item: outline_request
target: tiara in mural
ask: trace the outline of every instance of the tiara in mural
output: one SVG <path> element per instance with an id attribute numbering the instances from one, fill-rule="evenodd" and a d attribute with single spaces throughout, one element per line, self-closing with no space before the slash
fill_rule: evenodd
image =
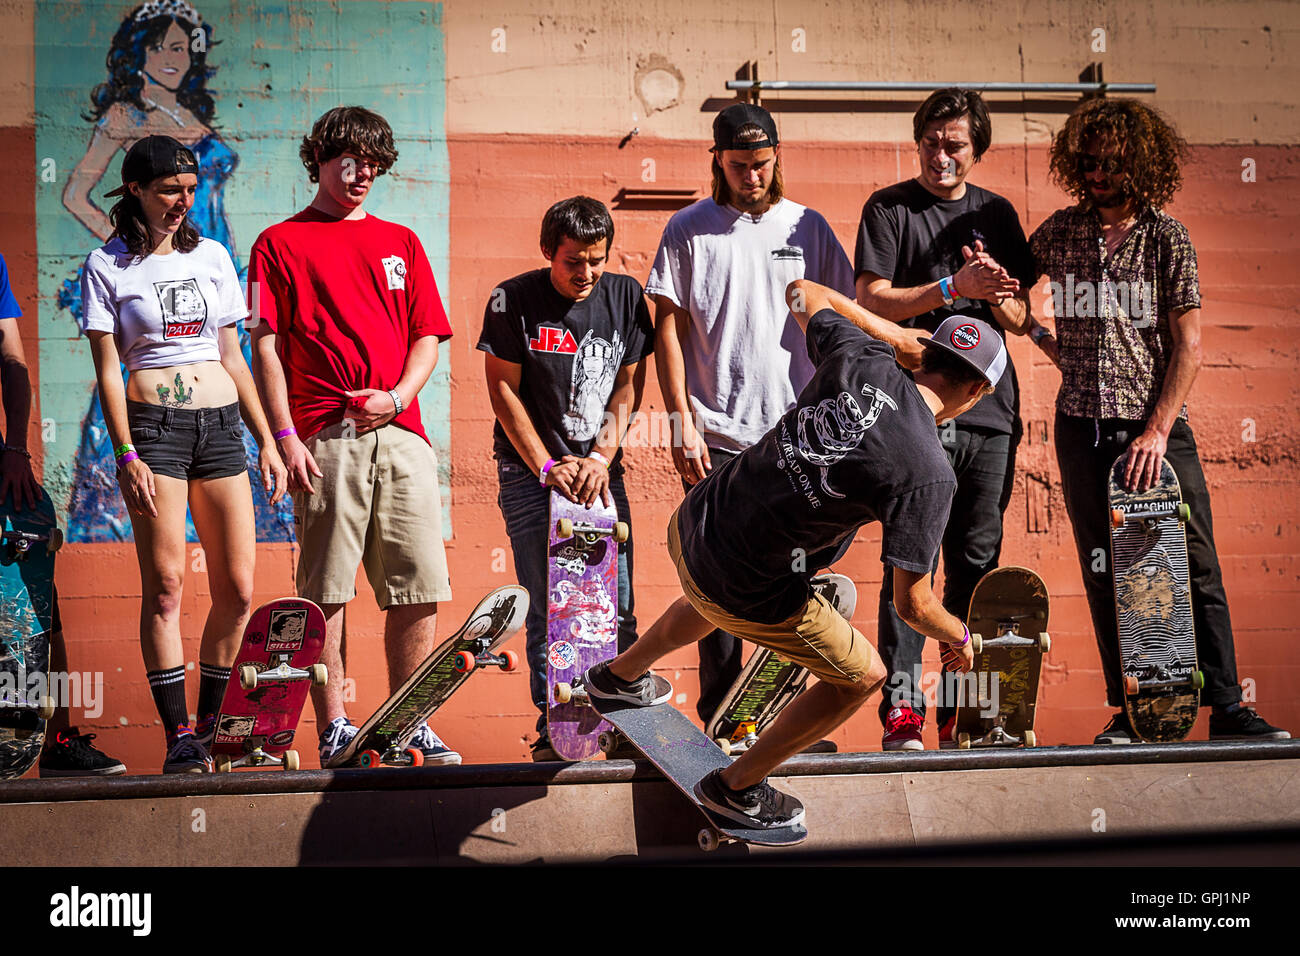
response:
<path id="1" fill-rule="evenodd" d="M 178 17 L 197 24 L 202 22 L 201 17 L 193 6 L 183 0 L 151 0 L 139 8 L 133 17 L 133 21 L 140 22 L 162 16 Z"/>

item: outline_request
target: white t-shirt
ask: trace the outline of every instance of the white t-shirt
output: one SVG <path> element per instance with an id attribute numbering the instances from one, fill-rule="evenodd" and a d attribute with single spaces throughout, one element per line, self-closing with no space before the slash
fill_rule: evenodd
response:
<path id="1" fill-rule="evenodd" d="M 707 197 L 674 214 L 666 225 L 646 288 L 648 295 L 662 295 L 689 313 L 692 319 L 682 344 L 687 388 L 698 426 L 708 446 L 739 452 L 757 442 L 790 407 L 814 373 L 803 334 L 785 304 L 785 287 L 796 278 L 807 278 L 854 298 L 854 282 L 851 262 L 825 219 L 815 211 L 784 198 L 757 218 Z"/>
<path id="2" fill-rule="evenodd" d="M 94 330 L 113 333 L 121 360 L 130 371 L 220 360 L 218 330 L 249 316 L 239 278 L 226 248 L 218 242 L 204 237 L 190 253 L 173 252 L 134 260 L 123 241 L 119 237 L 88 255 L 82 275 L 82 333 Z"/>

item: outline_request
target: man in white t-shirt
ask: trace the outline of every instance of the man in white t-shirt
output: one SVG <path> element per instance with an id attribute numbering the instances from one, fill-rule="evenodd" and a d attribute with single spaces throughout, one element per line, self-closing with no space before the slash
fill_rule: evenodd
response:
<path id="1" fill-rule="evenodd" d="M 743 103 L 730 106 L 715 117 L 712 156 L 712 195 L 674 214 L 665 228 L 645 291 L 655 300 L 655 355 L 660 385 L 671 420 L 681 425 L 672 442 L 673 461 L 687 489 L 760 439 L 793 404 L 813 373 L 803 334 L 786 305 L 785 290 L 791 281 L 805 277 L 852 298 L 855 286 L 850 261 L 825 219 L 819 213 L 784 197 L 779 141 L 773 118 L 761 107 Z M 742 667 L 741 641 L 720 629 L 701 642 L 699 716 L 707 722 Z"/>

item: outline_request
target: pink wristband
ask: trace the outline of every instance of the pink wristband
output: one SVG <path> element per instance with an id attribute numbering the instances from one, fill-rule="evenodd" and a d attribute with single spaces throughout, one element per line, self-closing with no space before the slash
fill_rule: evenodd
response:
<path id="1" fill-rule="evenodd" d="M 963 622 L 964 640 L 957 647 L 965 647 L 970 642 L 971 636 L 967 625 Z"/>
<path id="2" fill-rule="evenodd" d="M 539 475 L 540 484 L 545 487 L 547 483 L 547 476 L 549 471 L 556 463 L 555 459 L 551 458 L 541 467 Z"/>
<path id="3" fill-rule="evenodd" d="M 278 441 L 290 435 L 297 435 L 296 428 L 292 426 L 290 426 L 274 434 L 273 438 Z"/>
<path id="4" fill-rule="evenodd" d="M 131 451 L 126 453 L 117 459 L 117 466 L 119 469 L 131 461 L 139 459 L 139 455 L 136 451 Z"/>

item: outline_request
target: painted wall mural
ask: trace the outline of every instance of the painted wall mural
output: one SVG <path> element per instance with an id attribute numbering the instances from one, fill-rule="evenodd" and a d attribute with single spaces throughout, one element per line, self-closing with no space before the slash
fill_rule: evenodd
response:
<path id="1" fill-rule="evenodd" d="M 446 305 L 449 177 L 445 133 L 445 67 L 441 5 L 358 2 L 339 5 L 305 2 L 258 5 L 253 11 L 240 2 L 157 0 L 132 7 L 110 2 L 40 2 L 36 18 L 36 149 L 41 162 L 52 162 L 57 177 L 37 194 L 37 245 L 41 268 L 40 361 L 46 488 L 67 518 L 69 540 L 86 542 L 131 540 L 131 526 L 116 483 L 113 455 L 99 402 L 88 344 L 79 334 L 81 262 L 111 233 L 103 194 L 119 185 L 122 155 L 139 137 L 166 134 L 192 147 L 201 167 L 191 220 L 202 234 L 225 244 L 243 278 L 247 253 L 261 230 L 305 208 L 315 191 L 297 157 L 298 144 L 318 115 L 335 105 L 358 104 L 382 113 L 393 127 L 400 155 L 397 167 L 380 181 L 366 211 L 411 226 L 425 245 Z M 448 345 L 444 342 L 436 371 L 420 396 L 425 427 L 438 455 L 444 532 L 450 538 L 450 385 Z M 256 444 L 245 434 L 260 541 L 291 541 L 294 535 L 290 500 L 272 508 L 256 474 Z M 240 337 L 247 358 L 250 338 L 241 326 Z"/>

